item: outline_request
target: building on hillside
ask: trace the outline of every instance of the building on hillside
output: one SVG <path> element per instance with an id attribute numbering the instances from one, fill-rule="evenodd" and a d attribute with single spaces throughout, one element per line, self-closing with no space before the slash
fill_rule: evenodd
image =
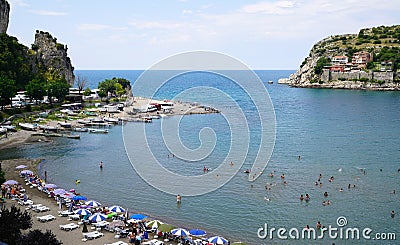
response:
<path id="1" fill-rule="evenodd" d="M 365 51 L 361 51 L 353 54 L 352 61 L 353 66 L 355 66 L 359 68 L 365 68 L 367 63 L 373 60 L 373 57 L 371 53 Z"/>
<path id="2" fill-rule="evenodd" d="M 344 64 L 348 63 L 348 57 L 346 56 L 334 56 L 331 61 L 331 62 L 333 65 L 338 64 Z"/>
<path id="3" fill-rule="evenodd" d="M 345 66 L 343 65 L 333 65 L 328 69 L 332 72 L 344 72 Z"/>

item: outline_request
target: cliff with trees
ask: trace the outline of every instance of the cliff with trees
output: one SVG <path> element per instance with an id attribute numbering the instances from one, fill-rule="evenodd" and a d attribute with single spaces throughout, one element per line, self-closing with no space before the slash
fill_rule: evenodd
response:
<path id="1" fill-rule="evenodd" d="M 384 90 L 400 90 L 400 25 L 383 26 L 361 29 L 358 34 L 352 34 L 336 35 L 328 37 L 316 43 L 312 48 L 309 54 L 302 63 L 299 69 L 287 79 L 280 79 L 279 83 L 285 83 L 295 87 L 332 88 L 355 89 Z"/>
<path id="2" fill-rule="evenodd" d="M 62 44 L 58 43 L 56 38 L 52 37 L 48 32 L 36 31 L 34 44 L 29 48 L 18 42 L 17 38 L 6 34 L 9 18 L 9 12 L 10 6 L 6 0 L 0 0 L 0 88 L 0 106 L 4 106 L 10 104 L 12 98 L 19 90 L 31 90 L 35 87 L 35 93 L 39 92 L 45 95 L 51 96 L 61 90 L 63 91 L 74 83 L 74 69 L 70 59 L 67 54 L 67 46 Z"/>

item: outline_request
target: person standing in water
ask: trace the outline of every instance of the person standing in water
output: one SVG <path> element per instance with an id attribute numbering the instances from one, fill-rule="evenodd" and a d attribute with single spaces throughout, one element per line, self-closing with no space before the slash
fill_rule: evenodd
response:
<path id="1" fill-rule="evenodd" d="M 178 204 L 182 203 L 181 202 L 181 196 L 178 194 L 176 198 Z"/>
<path id="2" fill-rule="evenodd" d="M 103 168 L 103 162 L 101 161 L 99 165 L 101 171 Z"/>

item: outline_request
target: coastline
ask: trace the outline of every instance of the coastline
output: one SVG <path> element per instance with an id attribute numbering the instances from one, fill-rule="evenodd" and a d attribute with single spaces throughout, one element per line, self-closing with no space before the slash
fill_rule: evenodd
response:
<path id="1" fill-rule="evenodd" d="M 49 207 L 51 211 L 44 214 L 40 213 L 38 214 L 31 211 L 33 224 L 31 229 L 39 229 L 43 231 L 50 229 L 63 244 L 75 244 L 80 243 L 83 236 L 81 232 L 82 227 L 69 232 L 62 231 L 58 226 L 72 222 L 63 217 L 57 218 L 60 209 L 53 199 L 48 198 L 46 194 L 34 188 L 33 189 L 25 187 L 24 182 L 22 182 L 23 187 L 26 188 L 28 197 L 35 203 L 40 203 Z M 20 129 L 16 132 L 8 133 L 7 137 L 0 138 L 0 150 L 19 147 L 25 144 L 34 144 L 44 142 L 52 142 L 51 137 L 38 134 L 38 131 L 28 131 Z M 16 179 L 20 184 L 23 179 L 19 177 L 19 171 L 14 168 L 18 165 L 25 165 L 38 176 L 42 179 L 45 179 L 42 173 L 46 170 L 41 168 L 40 160 L 19 158 L 19 159 L 2 160 L 2 166 L 6 173 L 6 179 Z M 218 113 L 216 109 L 205 110 L 206 107 L 188 103 L 189 102 L 178 102 L 180 105 L 174 108 L 177 110 L 167 116 L 202 114 Z M 112 243 L 117 241 L 114 237 L 115 234 L 105 231 L 102 238 L 91 241 L 87 240 L 87 244 Z M 51 214 L 57 217 L 54 221 L 43 223 L 39 221 L 35 218 L 46 214 Z M 23 210 L 27 206 L 20 206 L 17 202 L 7 199 L 6 205 L 15 205 Z M 161 220 L 177 227 L 182 227 L 189 228 L 184 226 L 180 226 L 165 217 Z M 126 111 L 113 113 L 111 117 L 122 117 L 126 116 Z M 58 121 L 50 120 L 45 125 L 57 126 Z M 80 126 L 77 120 L 70 121 L 73 127 L 78 127 Z M 141 104 L 147 104 L 149 100 L 143 98 Z M 150 214 L 146 214 L 151 219 L 156 219 L 158 218 Z M 216 235 L 215 233 L 209 232 L 207 237 Z M 176 244 L 172 240 L 167 244 Z M 128 242 L 127 237 L 122 241 Z M 90 195 L 90 193 L 83 193 L 83 195 Z M 241 244 L 245 243 L 235 242 Z M 68 131 L 71 129 L 65 129 Z"/>

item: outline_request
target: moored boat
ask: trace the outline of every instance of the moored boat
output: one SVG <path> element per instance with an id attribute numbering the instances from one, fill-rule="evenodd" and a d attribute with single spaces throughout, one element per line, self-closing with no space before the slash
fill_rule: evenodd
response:
<path id="1" fill-rule="evenodd" d="M 77 127 L 73 129 L 74 131 L 79 132 L 88 132 L 88 128 Z"/>
<path id="2" fill-rule="evenodd" d="M 19 123 L 19 125 L 22 129 L 26 130 L 35 131 L 37 129 L 37 125 L 36 124 L 26 123 Z"/>
<path id="3" fill-rule="evenodd" d="M 108 133 L 108 130 L 106 129 L 89 129 L 89 132 L 92 133 L 98 133 L 103 134 Z"/>
<path id="4" fill-rule="evenodd" d="M 72 126 L 72 124 L 67 122 L 60 122 L 57 124 L 64 128 L 71 128 Z"/>

